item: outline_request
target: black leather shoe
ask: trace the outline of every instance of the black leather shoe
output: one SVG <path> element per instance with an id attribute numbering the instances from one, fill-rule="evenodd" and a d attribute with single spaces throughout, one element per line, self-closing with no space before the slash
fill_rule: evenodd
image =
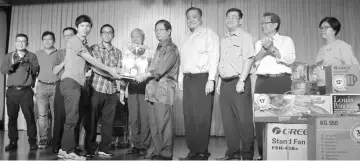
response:
<path id="1" fill-rule="evenodd" d="M 146 155 L 147 154 L 147 150 L 145 149 L 139 149 L 139 150 L 138 154 L 141 155 Z"/>
<path id="2" fill-rule="evenodd" d="M 52 153 L 58 154 L 59 150 L 60 149 L 52 149 Z"/>
<path id="3" fill-rule="evenodd" d="M 127 154 L 138 154 L 140 150 L 138 148 L 134 147 L 133 147 L 129 150 L 128 150 Z"/>
<path id="4" fill-rule="evenodd" d="M 201 153 L 197 154 L 197 156 L 193 159 L 198 160 L 208 160 L 208 159 L 210 155 L 211 154 L 206 154 Z"/>
<path id="5" fill-rule="evenodd" d="M 148 154 L 144 156 L 143 159 L 146 160 L 152 160 L 156 159 L 157 156 L 153 154 Z"/>
<path id="6" fill-rule="evenodd" d="M 75 152 L 80 153 L 84 151 L 78 146 L 76 146 L 75 151 Z"/>
<path id="7" fill-rule="evenodd" d="M 172 157 L 167 157 L 160 155 L 157 156 L 153 159 L 156 160 L 172 160 Z"/>
<path id="8" fill-rule="evenodd" d="M 226 156 L 215 159 L 218 160 L 233 160 L 233 159 L 237 160 L 241 160 L 241 156 L 238 154 L 236 154 L 232 156 Z"/>
<path id="9" fill-rule="evenodd" d="M 30 143 L 30 150 L 34 150 L 38 149 L 38 147 L 36 143 Z"/>
<path id="10" fill-rule="evenodd" d="M 196 153 L 187 153 L 189 154 L 185 157 L 180 157 L 177 159 L 182 160 L 192 160 L 198 156 Z"/>
<path id="11" fill-rule="evenodd" d="M 13 149 L 17 149 L 18 147 L 17 142 L 11 142 L 5 147 L 5 151 L 12 150 Z"/>

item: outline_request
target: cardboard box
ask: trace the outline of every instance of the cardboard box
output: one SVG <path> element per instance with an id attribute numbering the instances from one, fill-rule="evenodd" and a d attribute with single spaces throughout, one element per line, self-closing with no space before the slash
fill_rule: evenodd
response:
<path id="1" fill-rule="evenodd" d="M 254 94 L 254 104 L 253 102 L 254 110 L 254 117 L 256 122 L 276 122 L 299 123 L 306 123 L 306 118 L 300 117 L 304 114 L 332 114 L 332 109 L 330 103 L 330 96 L 310 95 L 293 95 L 271 94 Z"/>
<path id="2" fill-rule="evenodd" d="M 285 124 L 271 123 L 267 123 L 265 130 L 263 150 L 263 155 L 264 160 L 307 160 L 307 124 Z"/>
<path id="3" fill-rule="evenodd" d="M 331 94 L 331 103 L 333 110 L 333 114 L 360 114 L 360 94 Z"/>
<path id="4" fill-rule="evenodd" d="M 356 94 L 360 93 L 360 69 L 359 65 L 348 65 L 346 66 L 327 66 L 325 70 L 326 76 L 326 94 L 337 93 L 356 93 Z"/>
<path id="5" fill-rule="evenodd" d="M 334 115 L 328 115 L 314 116 L 309 118 L 307 126 L 308 134 L 308 142 L 307 146 L 308 152 L 308 160 L 360 160 L 360 115 L 340 114 L 336 114 Z"/>

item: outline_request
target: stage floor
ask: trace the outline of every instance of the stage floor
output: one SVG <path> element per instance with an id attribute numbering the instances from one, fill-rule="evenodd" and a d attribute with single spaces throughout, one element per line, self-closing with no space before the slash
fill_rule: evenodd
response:
<path id="1" fill-rule="evenodd" d="M 11 151 L 5 151 L 5 147 L 9 142 L 7 135 L 7 131 L 1 130 L 0 133 L 0 160 L 57 160 L 57 154 L 52 153 L 51 150 L 52 150 L 50 146 L 45 149 L 40 149 L 33 151 L 29 151 L 29 144 L 28 144 L 26 131 L 19 131 L 18 149 Z M 209 151 L 211 155 L 209 159 L 212 160 L 216 158 L 224 155 L 226 150 L 226 145 L 224 137 L 211 137 L 209 144 Z M 142 156 L 134 155 L 130 155 L 126 154 L 128 149 L 116 149 L 112 150 L 114 155 L 110 158 L 103 158 L 97 157 L 89 158 L 92 160 L 138 160 L 142 159 Z M 186 146 L 186 142 L 184 137 L 175 137 L 173 159 L 177 161 L 179 157 L 187 155 L 188 151 Z"/>

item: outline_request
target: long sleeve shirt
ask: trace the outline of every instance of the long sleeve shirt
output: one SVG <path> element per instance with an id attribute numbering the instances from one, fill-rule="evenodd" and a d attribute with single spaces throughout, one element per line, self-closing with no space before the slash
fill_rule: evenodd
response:
<path id="1" fill-rule="evenodd" d="M 155 54 L 150 66 L 149 71 L 151 74 L 152 78 L 146 86 L 145 96 L 145 100 L 147 100 L 151 102 L 160 103 L 171 105 L 173 104 L 175 97 L 175 91 L 177 83 L 177 75 L 179 68 L 180 59 L 179 56 L 179 52 L 177 46 L 172 42 L 171 38 L 159 43 Z"/>
<path id="2" fill-rule="evenodd" d="M 294 42 L 291 38 L 287 36 L 279 35 L 279 33 L 277 33 L 272 37 L 273 39 L 273 43 L 274 47 L 278 49 L 281 56 L 280 58 L 277 58 L 273 56 L 269 55 L 264 56 L 261 60 L 255 62 L 257 69 L 256 74 L 261 74 L 259 75 L 268 74 L 274 74 L 287 73 L 291 74 L 291 70 L 290 66 L 295 60 L 296 59 Z M 258 53 L 262 50 L 262 45 L 261 41 L 257 41 L 255 47 L 256 53 Z"/>
<path id="3" fill-rule="evenodd" d="M 201 73 L 209 73 L 208 80 L 215 80 L 217 72 L 219 60 L 219 38 L 217 34 L 209 28 L 204 27 L 200 26 L 192 32 L 187 32 L 181 43 L 180 52 L 180 56 L 181 60 L 179 76 L 178 81 L 183 82 L 184 73 L 190 73 L 194 74 Z"/>
<path id="4" fill-rule="evenodd" d="M 2 74 L 6 74 L 8 75 L 7 86 L 6 84 L 7 87 L 14 86 L 34 86 L 36 77 L 39 71 L 39 66 L 37 58 L 35 54 L 31 52 L 27 51 L 26 52 L 23 58 L 28 60 L 28 62 L 19 64 L 12 73 L 9 70 L 11 65 L 15 62 L 16 62 L 15 57 L 18 56 L 17 52 L 15 51 L 9 53 L 5 55 L 4 59 L 2 61 L 1 68 L 1 72 Z"/>

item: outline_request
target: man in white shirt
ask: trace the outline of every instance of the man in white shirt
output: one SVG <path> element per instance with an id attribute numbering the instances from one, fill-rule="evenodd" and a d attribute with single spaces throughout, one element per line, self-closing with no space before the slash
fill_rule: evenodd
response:
<path id="1" fill-rule="evenodd" d="M 255 57 L 255 63 L 257 67 L 256 73 L 257 77 L 255 89 L 255 93 L 264 93 L 283 94 L 291 90 L 291 70 L 290 65 L 294 62 L 296 57 L 295 52 L 295 48 L 293 40 L 290 37 L 281 35 L 278 32 L 280 27 L 281 21 L 278 15 L 273 13 L 264 13 L 261 23 L 262 31 L 266 37 L 256 42 L 255 49 L 257 54 Z M 256 132 L 259 151 L 262 156 L 262 133 L 265 123 L 256 123 Z"/>
<path id="2" fill-rule="evenodd" d="M 181 59 L 180 70 L 178 80 L 178 84 L 181 90 L 183 90 L 183 108 L 185 125 L 185 129 L 187 146 L 190 151 L 186 157 L 180 159 L 190 160 L 197 159 L 195 160 L 207 159 L 210 155 L 208 151 L 209 136 L 212 112 L 213 96 L 214 86 L 216 78 L 216 72 L 218 67 L 219 57 L 219 38 L 216 33 L 209 28 L 204 27 L 202 24 L 202 12 L 199 8 L 191 7 L 186 11 L 187 23 L 189 29 L 182 41 L 180 47 Z"/>

